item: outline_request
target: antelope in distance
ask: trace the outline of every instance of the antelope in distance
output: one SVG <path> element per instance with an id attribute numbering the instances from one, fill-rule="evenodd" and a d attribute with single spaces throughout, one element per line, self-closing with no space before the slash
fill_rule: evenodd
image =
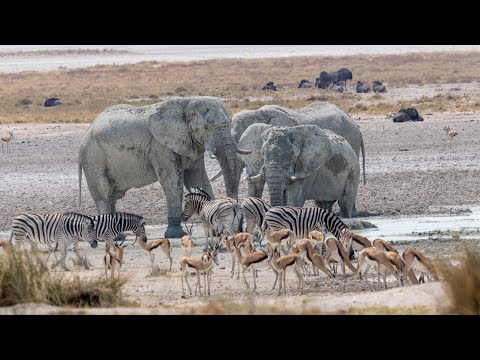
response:
<path id="1" fill-rule="evenodd" d="M 2 146 L 2 152 L 4 152 L 4 143 L 6 143 L 7 153 L 10 153 L 10 143 L 14 138 L 14 136 L 13 131 L 8 131 L 9 133 L 9 135 L 1 138 Z"/>
<path id="2" fill-rule="evenodd" d="M 449 125 L 448 127 L 444 127 L 443 130 L 445 130 L 448 137 L 450 141 L 450 145 L 451 144 L 451 140 L 456 136 L 458 135 L 458 132 L 456 131 L 450 130 L 450 129 Z"/>

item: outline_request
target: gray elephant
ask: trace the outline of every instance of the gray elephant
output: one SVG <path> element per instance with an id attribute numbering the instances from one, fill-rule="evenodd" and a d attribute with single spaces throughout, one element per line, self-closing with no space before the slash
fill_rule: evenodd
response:
<path id="1" fill-rule="evenodd" d="M 363 164 L 363 176 L 365 184 L 365 152 L 363 138 L 359 128 L 351 118 L 342 110 L 333 104 L 326 102 L 317 102 L 300 109 L 296 110 L 285 108 L 275 105 L 270 105 L 264 106 L 256 110 L 243 110 L 234 115 L 232 119 L 232 135 L 237 146 L 240 139 L 245 130 L 251 125 L 255 123 L 261 123 L 279 126 L 293 126 L 306 124 L 319 126 L 320 128 L 330 130 L 346 139 L 356 153 L 358 160 L 360 159 L 360 151 L 362 152 Z M 248 192 L 249 196 L 262 197 L 265 182 L 262 178 L 255 181 L 248 180 Z M 238 157 L 238 168 L 242 169 L 247 165 Z M 247 172 L 247 174 L 258 174 L 259 166 L 255 172 Z M 211 179 L 213 181 L 220 176 L 221 172 Z M 239 183 L 241 175 L 239 171 L 237 180 Z"/>
<path id="2" fill-rule="evenodd" d="M 239 155 L 248 165 L 250 156 L 258 161 L 253 166 L 261 166 L 258 174 L 253 175 L 251 179 L 262 178 L 266 180 L 270 191 L 270 205 L 279 207 L 285 203 L 289 206 L 302 207 L 307 199 L 315 200 L 318 206 L 330 208 L 338 201 L 342 217 L 351 217 L 357 194 L 360 175 L 360 168 L 357 156 L 347 141 L 342 137 L 328 130 L 323 130 L 314 125 L 303 125 L 291 127 L 281 127 L 262 124 L 253 124 L 245 131 L 240 140 L 240 144 L 248 144 L 252 151 L 252 155 Z M 261 154 L 261 164 L 258 160 L 257 154 Z M 247 172 L 252 170 L 247 164 Z"/>
<path id="3" fill-rule="evenodd" d="M 213 193 L 204 164 L 205 149 L 209 156 L 218 160 L 223 171 L 227 196 L 238 199 L 238 174 L 243 170 L 238 167 L 236 152 L 249 153 L 238 149 L 231 135 L 231 120 L 219 98 L 210 97 L 176 97 L 159 103 L 141 107 L 126 105 L 120 105 L 109 107 L 98 116 L 86 132 L 81 141 L 79 160 L 79 182 L 81 190 L 81 176 L 83 167 L 90 192 L 99 214 L 115 213 L 116 201 L 122 198 L 129 189 L 134 187 L 138 188 L 159 181 L 165 192 L 168 210 L 168 227 L 164 237 L 180 237 L 185 234 L 180 225 L 182 213 L 183 186 L 190 188 L 200 187 L 213 197 Z"/>

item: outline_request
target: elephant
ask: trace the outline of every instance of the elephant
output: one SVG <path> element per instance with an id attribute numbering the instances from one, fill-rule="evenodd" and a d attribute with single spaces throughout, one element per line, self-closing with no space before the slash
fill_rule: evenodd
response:
<path id="1" fill-rule="evenodd" d="M 270 206 L 282 206 L 285 202 L 287 206 L 302 207 L 305 201 L 310 199 L 315 201 L 318 206 L 330 208 L 338 201 L 342 217 L 351 217 L 357 194 L 360 175 L 360 168 L 357 155 L 345 139 L 331 131 L 322 129 L 315 125 L 283 126 L 275 126 L 264 124 L 253 124 L 243 133 L 240 143 L 246 138 L 253 141 L 249 144 L 252 155 L 239 155 L 247 164 L 249 156 L 258 159 L 255 154 L 261 154 L 262 163 L 259 173 L 252 178 L 264 178 L 270 190 Z"/>
<path id="2" fill-rule="evenodd" d="M 279 126 L 293 126 L 307 124 L 320 126 L 320 128 L 330 130 L 346 139 L 356 153 L 358 160 L 360 159 L 360 149 L 362 153 L 363 163 L 363 175 L 364 183 L 366 182 L 365 167 L 365 151 L 363 138 L 359 128 L 351 118 L 342 110 L 333 104 L 326 102 L 316 102 L 297 110 L 285 108 L 275 105 L 267 105 L 255 110 L 244 110 L 239 112 L 232 117 L 232 135 L 235 142 L 238 146 L 241 137 L 245 130 L 251 125 L 257 123 L 262 123 Z M 265 182 L 263 178 L 255 181 L 248 179 L 250 175 L 258 174 L 260 167 L 251 167 L 251 172 L 247 169 L 248 191 L 249 196 L 262 197 Z M 247 165 L 238 157 L 238 168 L 243 169 Z M 252 154 L 248 162 L 253 163 L 264 160 L 253 160 L 254 156 L 259 156 L 259 154 Z M 210 180 L 215 181 L 221 174 L 221 171 Z M 241 171 L 237 173 L 237 181 L 240 182 Z"/>
<path id="3" fill-rule="evenodd" d="M 183 187 L 190 188 L 200 187 L 213 197 L 213 192 L 205 170 L 204 155 L 206 149 L 210 158 L 216 158 L 223 171 L 227 196 L 238 199 L 238 173 L 242 171 L 236 159 L 236 152 L 246 154 L 251 152 L 238 149 L 231 135 L 231 119 L 219 98 L 198 96 L 196 97 L 175 97 L 159 103 L 140 107 L 121 104 L 107 108 L 99 115 L 87 130 L 81 141 L 79 157 L 79 165 L 80 205 L 82 170 L 84 170 L 90 193 L 95 203 L 99 214 L 109 214 L 115 212 L 116 201 L 124 197 L 126 191 L 134 187 L 139 188 L 153 183 L 158 180 L 164 189 L 168 211 L 168 226 L 164 236 L 168 238 L 179 238 L 186 234 L 181 228 Z"/>

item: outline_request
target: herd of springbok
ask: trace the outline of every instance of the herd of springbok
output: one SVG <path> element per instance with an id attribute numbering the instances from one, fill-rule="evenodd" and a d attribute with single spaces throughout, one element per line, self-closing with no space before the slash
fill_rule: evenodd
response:
<path id="1" fill-rule="evenodd" d="M 278 295 L 286 292 L 286 271 L 291 266 L 298 280 L 298 293 L 304 294 L 304 279 L 306 275 L 337 277 L 337 265 L 341 266 L 343 278 L 348 277 L 347 268 L 355 278 L 362 278 L 371 286 L 366 277 L 373 266 L 377 271 L 377 288 L 380 289 L 382 276 L 385 290 L 387 286 L 386 276 L 393 274 L 401 287 L 409 281 L 412 285 L 426 280 L 438 280 L 438 276 L 431 259 L 416 249 L 407 249 L 402 252 L 398 251 L 393 245 L 381 239 L 371 240 L 348 230 L 343 243 L 331 235 L 325 236 L 323 232 L 316 230 L 310 232 L 307 239 L 296 239 L 292 230 L 284 229 L 265 233 L 266 246 L 258 248 L 254 242 L 254 236 L 245 232 L 230 236 L 222 235 L 214 247 L 208 246 L 198 259 L 191 257 L 193 245 L 192 231 L 191 227 L 186 235 L 180 240 L 185 256 L 180 259 L 180 265 L 183 297 L 185 297 L 184 281 L 187 282 L 190 297 L 192 293 L 187 278 L 189 273 L 197 274 L 196 295 L 198 290 L 202 296 L 200 275 L 204 275 L 204 293 L 210 294 L 210 287 L 213 268 L 219 264 L 217 255 L 222 245 L 231 256 L 231 265 L 230 276 L 239 280 L 241 271 L 246 288 L 251 288 L 245 275 L 247 271 L 251 270 L 254 292 L 257 287 L 257 269 L 271 269 L 276 275 L 272 290 L 274 290 L 278 281 Z M 356 259 L 351 260 L 348 254 L 351 249 L 358 253 Z M 356 267 L 352 262 L 358 262 Z M 420 282 L 416 277 L 420 275 Z M 320 275 L 319 270 L 325 275 Z"/>

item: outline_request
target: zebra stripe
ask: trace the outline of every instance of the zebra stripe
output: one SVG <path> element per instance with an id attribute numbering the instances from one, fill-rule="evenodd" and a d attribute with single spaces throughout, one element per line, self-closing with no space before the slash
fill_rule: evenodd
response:
<path id="1" fill-rule="evenodd" d="M 192 215 L 198 214 L 203 223 L 206 241 L 208 244 L 208 235 L 210 232 L 213 241 L 213 235 L 210 231 L 214 229 L 219 234 L 225 231 L 228 235 L 232 235 L 235 222 L 238 227 L 238 223 L 241 213 L 241 211 L 236 200 L 229 198 L 212 200 L 208 194 L 199 188 L 197 188 L 185 196 L 186 200 L 183 213 L 182 214 L 182 220 L 187 221 Z"/>
<path id="2" fill-rule="evenodd" d="M 115 245 L 114 241 L 118 234 L 123 232 L 130 231 L 135 233 L 137 240 L 144 237 L 146 242 L 145 225 L 146 220 L 142 216 L 124 212 L 118 212 L 111 214 L 106 214 L 94 216 L 90 216 L 74 212 L 68 212 L 64 215 L 77 219 L 82 218 L 88 218 L 92 220 L 95 227 L 97 239 L 104 240 L 107 244 L 107 246 L 113 246 Z M 73 243 L 74 248 L 79 244 Z"/>
<path id="3" fill-rule="evenodd" d="M 267 211 L 262 227 L 262 234 L 268 228 L 272 231 L 274 231 L 286 228 L 291 230 L 295 233 L 296 237 L 301 239 L 307 237 L 309 232 L 315 229 L 322 228 L 330 232 L 339 239 L 341 238 L 341 230 L 348 228 L 342 220 L 330 210 L 317 207 L 296 207 L 281 206 L 274 207 Z"/>
<path id="4" fill-rule="evenodd" d="M 261 229 L 265 216 L 266 212 L 272 207 L 263 200 L 257 197 L 247 197 L 242 203 L 242 210 L 244 215 L 246 219 L 247 225 L 246 232 L 252 233 L 256 225 Z"/>
<path id="5" fill-rule="evenodd" d="M 36 244 L 38 243 L 47 245 L 51 250 L 53 242 L 60 246 L 62 255 L 60 260 L 52 266 L 54 267 L 61 263 L 63 268 L 68 271 L 65 263 L 67 246 L 69 242 L 73 242 L 80 238 L 90 243 L 94 249 L 97 245 L 97 241 L 93 222 L 91 218 L 72 218 L 59 213 L 49 214 L 19 214 L 12 222 L 12 233 L 11 238 L 15 239 L 13 244 L 16 249 L 24 242 L 29 241 L 34 251 L 38 251 Z"/>

